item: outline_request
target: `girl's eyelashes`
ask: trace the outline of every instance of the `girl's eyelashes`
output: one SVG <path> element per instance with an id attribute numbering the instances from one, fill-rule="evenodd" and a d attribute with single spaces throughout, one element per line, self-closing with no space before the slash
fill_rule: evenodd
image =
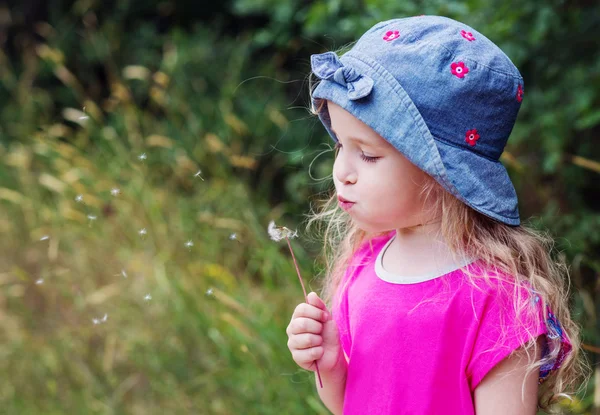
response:
<path id="1" fill-rule="evenodd" d="M 381 157 L 373 157 L 367 156 L 363 153 L 362 152 L 361 157 L 365 162 L 374 162 Z M 338 142 L 336 142 L 334 148 L 337 152 L 338 151 L 342 148 L 342 145 Z"/>
<path id="2" fill-rule="evenodd" d="M 363 154 L 365 153 L 361 154 L 361 157 L 364 161 L 369 162 L 374 162 L 380 157 L 370 157 Z"/>

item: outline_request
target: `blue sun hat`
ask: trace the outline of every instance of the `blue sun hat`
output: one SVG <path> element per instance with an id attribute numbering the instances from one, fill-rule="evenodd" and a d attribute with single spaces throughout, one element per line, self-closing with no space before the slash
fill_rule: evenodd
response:
<path id="1" fill-rule="evenodd" d="M 419 16 L 380 22 L 367 31 L 348 52 L 339 57 L 333 52 L 311 55 L 311 70 L 320 80 L 312 94 L 314 109 L 320 108 L 319 117 L 332 138 L 338 140 L 332 131 L 327 105 L 318 106 L 322 100 L 332 101 L 370 127 L 390 143 L 414 164 L 431 176 L 449 192 L 480 213 L 511 226 L 520 225 L 517 195 L 506 169 L 499 160 L 514 125 L 524 94 L 523 78 L 516 67 L 501 49 L 479 32 L 460 22 L 442 16 Z"/>

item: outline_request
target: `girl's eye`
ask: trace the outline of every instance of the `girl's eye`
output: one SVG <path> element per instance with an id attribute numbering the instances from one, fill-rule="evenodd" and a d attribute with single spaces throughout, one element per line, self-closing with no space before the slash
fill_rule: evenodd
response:
<path id="1" fill-rule="evenodd" d="M 361 157 L 362 159 L 367 162 L 374 162 L 381 157 L 373 157 L 367 156 L 363 153 L 362 152 Z M 341 149 L 342 147 L 342 145 L 338 142 L 336 142 L 334 146 L 334 149 L 337 151 Z"/>
<path id="2" fill-rule="evenodd" d="M 364 161 L 369 162 L 374 162 L 380 157 L 370 157 L 363 154 L 365 153 L 361 154 L 361 157 Z"/>

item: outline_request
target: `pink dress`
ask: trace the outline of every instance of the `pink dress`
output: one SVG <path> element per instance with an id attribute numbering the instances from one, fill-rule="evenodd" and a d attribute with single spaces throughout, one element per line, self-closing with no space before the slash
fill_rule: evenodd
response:
<path id="1" fill-rule="evenodd" d="M 406 278 L 388 273 L 382 266 L 383 253 L 395 235 L 395 230 L 385 235 L 372 239 L 372 251 L 367 241 L 356 252 L 334 299 L 332 313 L 339 329 L 341 343 L 348 360 L 348 372 L 345 393 L 344 414 L 447 414 L 474 414 L 473 393 L 478 384 L 492 368 L 530 338 L 545 335 L 546 342 L 543 354 L 552 353 L 556 358 L 540 370 L 540 380 L 558 367 L 571 347 L 555 318 L 550 314 L 549 320 L 536 325 L 524 316 L 518 325 L 511 303 L 515 287 L 510 278 L 494 278 L 491 285 L 480 281 L 476 290 L 460 269 L 450 270 L 442 275 Z M 540 298 L 533 291 L 522 287 L 521 293 L 528 306 L 543 315 Z M 466 264 L 474 272 L 482 272 L 478 261 L 474 261 Z M 507 335 L 502 336 L 502 327 Z"/>

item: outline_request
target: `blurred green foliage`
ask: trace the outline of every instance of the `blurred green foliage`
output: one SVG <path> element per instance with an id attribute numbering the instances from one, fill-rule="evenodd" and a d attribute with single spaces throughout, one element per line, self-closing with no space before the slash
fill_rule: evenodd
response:
<path id="1" fill-rule="evenodd" d="M 0 369 L 11 379 L 0 386 L 2 413 L 142 413 L 273 414 L 328 413 L 318 399 L 312 375 L 297 368 L 287 351 L 285 329 L 295 305 L 303 299 L 287 247 L 268 240 L 265 227 L 270 219 L 292 228 L 300 223 L 311 199 L 328 188 L 332 157 L 329 140 L 316 120 L 309 115 L 307 93 L 310 54 L 344 47 L 377 21 L 421 14 L 442 14 L 470 24 L 498 44 L 519 67 L 525 79 L 525 97 L 519 120 L 502 159 L 509 169 L 520 196 L 521 216 L 557 235 L 557 248 L 571 263 L 573 310 L 584 329 L 584 343 L 599 346 L 600 302 L 598 287 L 600 236 L 600 142 L 600 4 L 588 1 L 381 1 L 234 0 L 204 4 L 187 1 L 27 1 L 0 7 L 0 237 Z M 318 242 L 303 234 L 293 245 L 307 281 L 316 288 Z M 570 407 L 572 414 L 592 411 L 593 383 Z"/>

